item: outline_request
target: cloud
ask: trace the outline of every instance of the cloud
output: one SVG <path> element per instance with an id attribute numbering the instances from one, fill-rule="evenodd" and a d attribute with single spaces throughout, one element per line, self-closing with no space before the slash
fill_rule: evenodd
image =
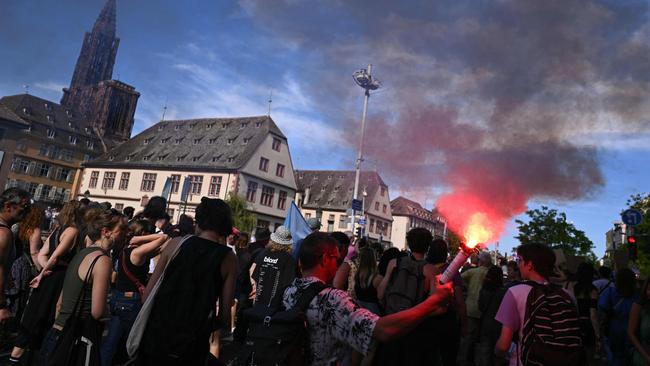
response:
<path id="1" fill-rule="evenodd" d="M 36 82 L 33 84 L 35 88 L 45 91 L 51 92 L 62 93 L 62 89 L 68 86 L 67 84 L 51 81 L 42 81 L 40 82 Z"/>

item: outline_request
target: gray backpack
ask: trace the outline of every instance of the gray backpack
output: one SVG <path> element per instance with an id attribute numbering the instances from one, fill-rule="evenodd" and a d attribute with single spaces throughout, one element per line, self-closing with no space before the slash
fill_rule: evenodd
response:
<path id="1" fill-rule="evenodd" d="M 426 263 L 426 260 L 418 261 L 409 256 L 398 258 L 396 266 L 392 273 L 386 290 L 385 301 L 385 314 L 392 314 L 411 308 L 424 300 L 424 281 L 423 268 Z"/>

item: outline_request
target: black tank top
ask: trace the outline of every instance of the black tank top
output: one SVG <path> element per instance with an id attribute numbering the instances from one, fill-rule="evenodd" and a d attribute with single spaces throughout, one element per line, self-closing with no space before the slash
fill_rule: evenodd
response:
<path id="1" fill-rule="evenodd" d="M 128 247 L 124 249 L 123 254 L 118 258 L 116 288 L 118 291 L 125 292 L 137 292 L 138 290 L 135 284 L 127 275 L 124 270 L 123 259 L 124 257 L 124 264 L 132 275 L 138 279 L 142 284 L 146 286 L 148 280 L 149 260 L 145 261 L 141 266 L 137 266 L 132 263 L 129 256 L 136 247 Z"/>
<path id="2" fill-rule="evenodd" d="M 49 242 L 49 256 L 51 256 L 60 243 L 60 239 L 63 233 L 67 227 L 57 227 L 51 235 Z M 72 259 L 75 255 L 77 251 L 76 245 L 77 243 L 75 242 L 68 252 L 59 257 L 57 263 L 55 267 L 63 268 L 67 268 L 68 265 Z"/>
<path id="3" fill-rule="evenodd" d="M 368 287 L 362 287 L 358 279 L 355 283 L 355 293 L 358 300 L 361 301 L 374 303 L 378 303 L 377 290 L 373 285 L 371 280 Z"/>
<path id="4" fill-rule="evenodd" d="M 176 359 L 180 365 L 187 355 L 208 355 L 210 333 L 219 328 L 215 317 L 217 301 L 224 283 L 221 274 L 221 265 L 224 258 L 231 249 L 224 245 L 192 235 L 183 243 L 176 257 L 169 262 L 156 295 L 140 346 L 140 351 L 146 354 L 152 354 L 165 359 Z"/>

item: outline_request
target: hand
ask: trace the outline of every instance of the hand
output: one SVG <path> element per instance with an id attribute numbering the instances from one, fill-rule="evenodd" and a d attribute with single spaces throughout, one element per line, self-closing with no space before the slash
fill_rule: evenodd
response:
<path id="1" fill-rule="evenodd" d="M 13 315 L 10 310 L 5 308 L 6 309 L 0 309 L 0 324 L 2 324 L 7 323 L 5 322 L 13 316 Z"/>
<path id="2" fill-rule="evenodd" d="M 30 282 L 30 287 L 33 288 L 38 288 L 43 277 L 43 273 L 42 273 L 38 275 Z"/>
<path id="3" fill-rule="evenodd" d="M 434 315 L 445 313 L 452 302 L 453 298 L 453 283 L 451 282 L 444 284 L 440 284 L 440 276 L 436 276 L 434 280 L 434 285 L 432 285 L 432 292 L 430 296 L 426 300 L 432 308 L 432 311 Z"/>

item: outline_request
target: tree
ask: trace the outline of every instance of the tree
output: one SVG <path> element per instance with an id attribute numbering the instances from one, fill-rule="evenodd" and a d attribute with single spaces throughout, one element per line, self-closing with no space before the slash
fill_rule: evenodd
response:
<path id="1" fill-rule="evenodd" d="M 562 249 L 565 254 L 570 255 L 574 255 L 587 256 L 591 261 L 595 261 L 596 257 L 592 250 L 594 246 L 592 241 L 587 237 L 583 231 L 579 230 L 571 223 L 567 221 L 566 214 L 555 209 L 550 209 L 543 205 L 540 209 L 528 210 L 526 213 L 530 219 L 527 223 L 521 220 L 516 220 L 518 227 L 519 233 L 515 238 L 519 240 L 522 244 L 534 243 L 538 243 L 547 245 L 554 249 Z"/>
<path id="2" fill-rule="evenodd" d="M 634 233 L 637 239 L 637 264 L 641 272 L 646 276 L 650 275 L 650 236 L 650 220 L 648 216 L 650 215 L 650 194 L 633 194 L 627 201 L 627 208 L 631 208 L 636 209 L 642 212 L 644 217 L 642 223 L 634 228 Z"/>
<path id="3" fill-rule="evenodd" d="M 241 231 L 253 234 L 252 233 L 256 223 L 256 216 L 250 212 L 247 208 L 247 202 L 245 198 L 231 193 L 226 201 L 231 208 L 234 222 L 234 226 Z"/>

